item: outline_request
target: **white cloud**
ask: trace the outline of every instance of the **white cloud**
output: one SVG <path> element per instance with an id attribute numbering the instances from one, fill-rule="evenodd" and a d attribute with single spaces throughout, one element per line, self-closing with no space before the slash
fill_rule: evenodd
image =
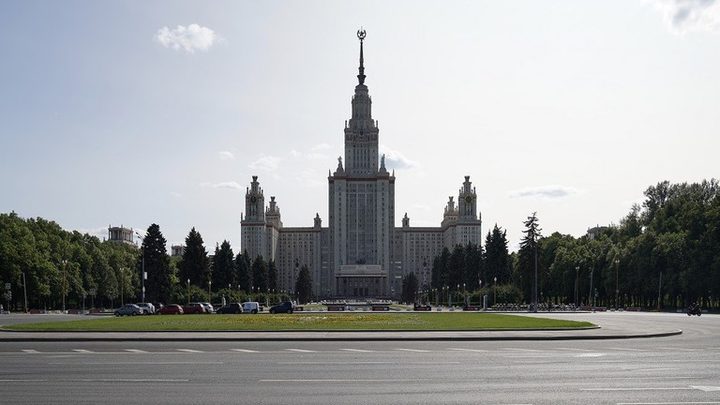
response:
<path id="1" fill-rule="evenodd" d="M 226 182 L 212 183 L 206 182 L 199 184 L 203 187 L 217 188 L 242 190 L 243 186 L 234 181 L 228 181 Z"/>
<path id="2" fill-rule="evenodd" d="M 279 157 L 267 155 L 261 155 L 258 159 L 248 165 L 248 167 L 254 170 L 273 171 L 277 169 L 282 159 Z"/>
<path id="3" fill-rule="evenodd" d="M 530 198 L 553 199 L 558 199 L 567 197 L 578 193 L 578 190 L 571 187 L 556 185 L 550 185 L 546 186 L 543 186 L 523 189 L 514 191 L 510 193 L 510 198 Z"/>
<path id="4" fill-rule="evenodd" d="M 666 21 L 670 26 L 673 31 L 679 34 L 690 31 L 717 31 L 720 27 L 720 3 L 715 0 L 651 0 L 655 7 L 663 13 Z"/>
<path id="5" fill-rule="evenodd" d="M 218 153 L 221 160 L 234 160 L 235 158 L 234 154 L 232 152 L 228 151 L 220 151 Z"/>
<path id="6" fill-rule="evenodd" d="M 327 150 L 331 148 L 331 145 L 330 145 L 326 143 L 321 143 L 311 147 L 312 152 L 313 151 Z"/>
<path id="7" fill-rule="evenodd" d="M 170 194 L 173 197 L 178 198 L 182 197 L 182 194 L 178 192 L 174 191 L 171 191 Z"/>
<path id="8" fill-rule="evenodd" d="M 219 37 L 212 29 L 195 24 L 191 24 L 186 27 L 179 24 L 174 30 L 166 26 L 159 29 L 155 36 L 155 40 L 165 47 L 177 50 L 183 50 L 188 53 L 193 53 L 196 51 L 206 51 L 219 41 Z"/>
<path id="9" fill-rule="evenodd" d="M 413 169 L 419 166 L 416 162 L 411 160 L 404 156 L 401 152 L 393 150 L 384 145 L 380 144 L 380 153 L 385 155 L 385 165 L 388 170 L 397 169 Z"/>

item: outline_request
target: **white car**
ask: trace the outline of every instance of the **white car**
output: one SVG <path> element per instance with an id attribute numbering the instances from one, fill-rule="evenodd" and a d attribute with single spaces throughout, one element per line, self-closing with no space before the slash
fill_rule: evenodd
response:
<path id="1" fill-rule="evenodd" d="M 215 312 L 214 308 L 211 304 L 207 302 L 204 302 L 200 304 L 204 307 L 205 307 L 206 311 L 211 314 Z"/>
<path id="2" fill-rule="evenodd" d="M 151 303 L 138 303 L 135 305 L 139 306 L 142 310 L 144 314 L 148 315 L 155 314 L 156 310 L 153 304 Z"/>
<path id="3" fill-rule="evenodd" d="M 260 311 L 260 304 L 257 302 L 245 302 L 243 303 L 242 304 L 242 309 L 243 313 L 247 313 L 256 314 Z"/>

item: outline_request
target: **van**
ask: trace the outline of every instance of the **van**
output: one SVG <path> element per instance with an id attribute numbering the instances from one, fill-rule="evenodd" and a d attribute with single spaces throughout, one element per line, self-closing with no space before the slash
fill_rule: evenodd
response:
<path id="1" fill-rule="evenodd" d="M 246 302 L 242 303 L 242 312 L 245 313 L 257 314 L 260 310 L 260 304 L 257 302 Z"/>

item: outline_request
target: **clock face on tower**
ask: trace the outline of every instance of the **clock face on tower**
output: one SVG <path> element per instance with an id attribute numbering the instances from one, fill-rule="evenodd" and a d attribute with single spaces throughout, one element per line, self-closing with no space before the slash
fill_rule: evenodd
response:
<path id="1" fill-rule="evenodd" d="M 469 195 L 465 197 L 466 204 L 467 203 L 471 203 L 473 199 L 472 196 Z"/>
<path id="2" fill-rule="evenodd" d="M 256 198 L 255 196 L 251 196 L 250 199 L 251 203 L 255 203 L 256 202 Z"/>

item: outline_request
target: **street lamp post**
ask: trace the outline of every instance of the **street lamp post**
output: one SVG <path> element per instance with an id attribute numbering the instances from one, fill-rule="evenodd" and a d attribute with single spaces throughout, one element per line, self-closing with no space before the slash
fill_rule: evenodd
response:
<path id="1" fill-rule="evenodd" d="M 63 265 L 63 269 L 62 290 L 62 311 L 64 312 L 66 309 L 66 297 L 67 291 L 66 293 L 67 287 L 66 288 L 67 280 L 67 260 L 62 261 Z"/>
<path id="2" fill-rule="evenodd" d="M 493 277 L 494 285 L 493 291 L 494 295 L 493 300 L 493 305 L 496 305 L 496 298 L 497 280 L 497 276 Z"/>
<path id="3" fill-rule="evenodd" d="M 594 303 L 593 294 L 593 285 L 594 271 L 594 267 L 595 266 L 591 267 L 590 282 L 590 286 L 588 298 L 589 299 L 589 303 L 592 307 Z"/>
<path id="4" fill-rule="evenodd" d="M 577 266 L 575 267 L 576 273 L 575 283 L 574 302 L 576 311 L 579 305 L 578 300 L 578 284 L 579 266 Z"/>
<path id="5" fill-rule="evenodd" d="M 189 305 L 190 301 L 190 280 L 189 278 L 186 280 L 187 284 L 187 305 Z"/>
<path id="6" fill-rule="evenodd" d="M 141 281 L 142 285 L 141 294 L 141 302 L 145 303 L 145 281 L 147 278 L 147 274 L 145 270 L 145 246 L 143 246 L 142 247 L 142 268 Z M 144 237 L 140 235 L 140 233 L 136 231 L 135 233 L 137 237 L 143 239 L 143 245 L 144 245 Z"/>
<path id="7" fill-rule="evenodd" d="M 211 290 L 212 282 L 210 279 L 208 282 L 208 299 L 211 303 L 212 299 Z"/>
<path id="8" fill-rule="evenodd" d="M 619 278 L 618 274 L 619 272 L 619 263 L 620 263 L 619 259 L 615 259 L 616 271 L 616 279 L 615 300 L 615 310 L 617 311 L 619 307 L 618 303 L 619 299 L 619 282 L 618 284 Z"/>
<path id="9" fill-rule="evenodd" d="M 121 267 L 120 270 L 120 278 L 121 306 L 124 306 L 124 293 L 123 289 L 124 285 L 124 268 Z"/>

